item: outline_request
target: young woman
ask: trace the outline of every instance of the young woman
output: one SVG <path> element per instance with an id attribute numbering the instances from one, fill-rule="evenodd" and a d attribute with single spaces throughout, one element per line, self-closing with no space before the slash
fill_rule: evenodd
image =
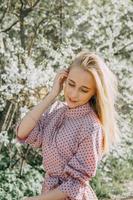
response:
<path id="1" fill-rule="evenodd" d="M 53 88 L 45 98 L 28 113 L 16 127 L 17 138 L 20 143 L 25 143 L 29 144 L 33 147 L 38 147 L 42 148 L 43 163 L 46 172 L 43 184 L 42 185 L 42 190 L 41 195 L 34 197 L 26 197 L 25 200 L 96 200 L 97 198 L 95 193 L 89 184 L 89 181 L 95 176 L 98 164 L 104 154 L 108 152 L 111 146 L 118 138 L 118 131 L 116 121 L 116 114 L 114 105 L 116 93 L 116 79 L 112 72 L 107 67 L 102 59 L 94 53 L 91 53 L 86 50 L 82 50 L 74 59 L 68 69 L 63 69 L 58 72 L 54 80 Z M 55 99 L 63 89 L 64 93 L 65 103 Z"/>

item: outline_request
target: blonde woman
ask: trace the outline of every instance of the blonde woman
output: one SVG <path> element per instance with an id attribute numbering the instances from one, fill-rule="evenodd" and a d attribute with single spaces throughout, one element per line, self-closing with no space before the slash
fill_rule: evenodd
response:
<path id="1" fill-rule="evenodd" d="M 82 50 L 74 59 L 68 69 L 63 69 L 58 72 L 54 80 L 53 88 L 45 98 L 28 113 L 16 127 L 17 134 L 17 138 L 20 143 L 25 143 L 29 144 L 33 147 L 38 147 L 42 149 L 43 163 L 46 172 L 44 180 L 42 184 L 42 191 L 40 195 L 35 197 L 25 197 L 24 200 L 96 200 L 97 196 L 90 186 L 89 181 L 95 176 L 98 165 L 104 154 L 108 153 L 111 146 L 118 138 L 118 131 L 116 121 L 116 114 L 114 105 L 115 103 L 116 89 L 116 79 L 112 72 L 107 67 L 102 59 L 97 55 L 86 50 Z M 55 99 L 63 89 L 64 93 L 65 103 Z"/>

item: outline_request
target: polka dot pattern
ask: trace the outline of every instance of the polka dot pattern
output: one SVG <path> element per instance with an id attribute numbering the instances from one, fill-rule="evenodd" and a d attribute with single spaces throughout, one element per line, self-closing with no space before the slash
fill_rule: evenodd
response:
<path id="1" fill-rule="evenodd" d="M 61 191 L 67 193 L 67 198 L 64 200 L 97 200 L 96 195 L 89 184 L 89 181 L 95 176 L 97 167 L 102 157 L 101 151 L 102 147 L 102 137 L 103 137 L 101 125 L 95 113 L 91 107 L 89 103 L 70 109 L 65 102 L 57 101 L 53 103 L 47 111 L 45 111 L 34 128 L 29 134 L 28 137 L 22 140 L 16 135 L 18 141 L 23 144 L 25 143 L 29 144 L 33 147 L 40 147 L 42 150 L 43 161 L 44 169 L 46 172 L 44 180 L 42 184 L 42 193 L 45 193 L 57 187 Z M 16 133 L 19 126 L 19 123 L 16 128 Z"/>

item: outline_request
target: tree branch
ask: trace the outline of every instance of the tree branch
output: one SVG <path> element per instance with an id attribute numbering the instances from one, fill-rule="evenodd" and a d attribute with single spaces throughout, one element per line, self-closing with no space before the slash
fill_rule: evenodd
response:
<path id="1" fill-rule="evenodd" d="M 0 19 L 0 20 L 1 25 L 6 14 L 9 10 L 10 4 L 11 3 L 10 0 L 7 2 L 7 7 L 3 13 L 1 18 Z"/>
<path id="2" fill-rule="evenodd" d="M 41 0 L 37 0 L 33 5 L 32 8 L 34 8 L 40 1 Z"/>
<path id="3" fill-rule="evenodd" d="M 24 8 L 24 5 L 22 0 L 20 0 L 21 4 L 20 13 L 20 18 L 24 18 L 23 19 L 32 11 L 33 11 L 33 8 L 38 4 L 40 0 L 38 0 L 33 4 L 34 5 L 28 8 Z"/>
<path id="4" fill-rule="evenodd" d="M 10 31 L 12 27 L 16 25 L 19 21 L 18 19 L 17 21 L 15 21 L 12 25 L 5 29 L 0 32 L 6 32 Z"/>
<path id="5" fill-rule="evenodd" d="M 24 18 L 27 17 L 30 12 L 34 10 L 32 9 L 38 4 L 40 0 L 38 0 L 33 4 L 34 5 L 28 8 L 24 8 L 24 5 L 22 0 L 20 0 L 21 4 L 20 13 L 19 17 L 20 19 L 20 34 L 21 44 L 24 49 L 25 49 L 25 31 L 24 27 L 25 29 L 24 24 Z"/>
<path id="6" fill-rule="evenodd" d="M 115 51 L 114 55 L 118 55 L 118 54 L 129 46 L 133 44 L 133 42 L 131 42 L 126 44 L 116 52 Z"/>
<path id="7" fill-rule="evenodd" d="M 34 30 L 33 34 L 30 41 L 28 48 L 28 55 L 32 54 L 31 53 L 32 46 L 34 45 L 34 42 L 37 35 L 37 30 L 38 32 L 39 26 L 47 19 L 45 18 L 41 20 L 39 21 L 41 22 L 39 22 Z"/>

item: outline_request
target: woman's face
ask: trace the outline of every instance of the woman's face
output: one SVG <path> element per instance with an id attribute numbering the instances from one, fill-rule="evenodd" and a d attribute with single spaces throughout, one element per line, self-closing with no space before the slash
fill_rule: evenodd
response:
<path id="1" fill-rule="evenodd" d="M 82 105 L 88 102 L 95 93 L 96 90 L 95 83 L 93 76 L 89 72 L 85 71 L 82 69 L 78 67 L 74 67 L 70 69 L 69 73 L 65 82 L 64 89 L 63 87 L 64 93 L 65 101 L 70 108 L 74 108 L 78 106 Z"/>

